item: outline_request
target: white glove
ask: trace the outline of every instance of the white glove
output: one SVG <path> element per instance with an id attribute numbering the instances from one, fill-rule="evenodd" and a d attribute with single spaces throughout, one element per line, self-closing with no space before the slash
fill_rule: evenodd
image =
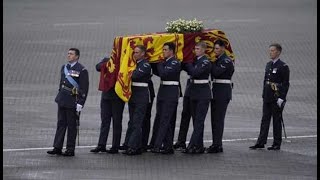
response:
<path id="1" fill-rule="evenodd" d="M 277 104 L 280 108 L 282 104 L 284 100 L 283 101 L 280 97 L 279 99 L 278 97 Z"/>
<path id="2" fill-rule="evenodd" d="M 79 104 L 77 104 L 76 109 L 77 112 L 80 112 L 81 111 L 83 106 Z"/>

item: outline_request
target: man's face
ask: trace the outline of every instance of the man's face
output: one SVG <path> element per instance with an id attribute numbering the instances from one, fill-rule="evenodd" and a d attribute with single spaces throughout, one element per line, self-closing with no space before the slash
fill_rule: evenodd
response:
<path id="1" fill-rule="evenodd" d="M 197 57 L 201 56 L 205 54 L 205 49 L 200 46 L 195 46 L 195 53 Z"/>
<path id="2" fill-rule="evenodd" d="M 77 60 L 78 59 L 78 55 L 75 54 L 75 51 L 71 50 L 69 50 L 68 53 L 67 58 L 69 62 L 73 62 Z"/>
<path id="3" fill-rule="evenodd" d="M 277 47 L 271 46 L 269 49 L 269 53 L 270 59 L 275 59 L 279 57 L 280 53 L 276 48 Z"/>
<path id="4" fill-rule="evenodd" d="M 142 59 L 144 57 L 145 53 L 141 51 L 141 48 L 140 50 L 137 46 L 134 50 L 134 52 L 133 56 L 135 61 Z"/>
<path id="5" fill-rule="evenodd" d="M 224 53 L 225 48 L 224 47 L 217 44 L 214 46 L 214 51 L 217 57 L 218 56 L 219 56 Z"/>
<path id="6" fill-rule="evenodd" d="M 164 58 L 168 58 L 172 56 L 173 54 L 173 53 L 166 44 L 164 47 L 163 45 L 163 54 Z"/>

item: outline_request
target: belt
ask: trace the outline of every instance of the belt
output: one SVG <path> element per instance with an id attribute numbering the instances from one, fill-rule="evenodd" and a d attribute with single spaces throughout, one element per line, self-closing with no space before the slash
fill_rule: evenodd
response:
<path id="1" fill-rule="evenodd" d="M 177 81 L 161 81 L 161 84 L 164 85 L 179 85 L 179 82 Z"/>
<path id="2" fill-rule="evenodd" d="M 212 81 L 213 83 L 217 83 L 230 84 L 232 83 L 231 80 L 227 79 L 213 79 Z"/>
<path id="3" fill-rule="evenodd" d="M 64 85 L 60 86 L 64 89 L 72 92 L 72 88 L 70 88 Z"/>
<path id="4" fill-rule="evenodd" d="M 273 84 L 279 85 L 279 83 L 272 82 L 270 81 L 266 81 L 266 84 L 270 85 Z"/>
<path id="5" fill-rule="evenodd" d="M 190 82 L 194 84 L 205 84 L 209 83 L 209 80 L 208 79 L 200 80 L 194 79 L 190 79 Z"/>
<path id="6" fill-rule="evenodd" d="M 132 86 L 143 87 L 148 87 L 148 83 L 138 82 L 132 82 Z"/>

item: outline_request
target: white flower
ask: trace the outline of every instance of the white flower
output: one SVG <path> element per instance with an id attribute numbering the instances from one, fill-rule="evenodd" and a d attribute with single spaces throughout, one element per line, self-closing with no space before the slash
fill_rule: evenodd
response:
<path id="1" fill-rule="evenodd" d="M 176 33 L 194 32 L 198 32 L 202 30 L 204 26 L 202 21 L 198 21 L 195 17 L 193 20 L 187 20 L 179 18 L 179 19 L 167 22 L 166 24 L 166 28 L 165 28 L 167 32 Z"/>

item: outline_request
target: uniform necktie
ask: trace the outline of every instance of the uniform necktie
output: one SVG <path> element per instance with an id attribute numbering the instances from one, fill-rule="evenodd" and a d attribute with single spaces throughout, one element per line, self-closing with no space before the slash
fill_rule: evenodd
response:
<path id="1" fill-rule="evenodd" d="M 67 64 L 67 69 L 70 70 L 71 69 L 71 65 L 69 64 Z"/>

